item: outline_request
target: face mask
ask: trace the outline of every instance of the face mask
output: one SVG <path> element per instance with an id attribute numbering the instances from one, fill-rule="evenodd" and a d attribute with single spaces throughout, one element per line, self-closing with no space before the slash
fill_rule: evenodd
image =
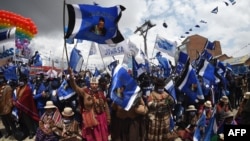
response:
<path id="1" fill-rule="evenodd" d="M 194 112 L 190 112 L 190 115 L 193 116 L 197 113 Z"/>
<path id="2" fill-rule="evenodd" d="M 24 82 L 22 81 L 20 81 L 19 84 L 19 86 L 24 86 Z"/>
<path id="3" fill-rule="evenodd" d="M 162 93 L 164 92 L 164 89 L 157 89 L 157 92 Z"/>

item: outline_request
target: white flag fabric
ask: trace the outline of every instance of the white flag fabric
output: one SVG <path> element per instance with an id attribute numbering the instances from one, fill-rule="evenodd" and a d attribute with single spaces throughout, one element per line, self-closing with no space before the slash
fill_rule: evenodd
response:
<path id="1" fill-rule="evenodd" d="M 139 50 L 139 48 L 137 48 L 137 47 L 134 43 L 129 40 L 128 43 L 128 52 L 125 52 L 123 60 L 123 64 L 126 64 L 130 67 L 132 64 L 132 56 L 136 56 L 138 54 Z"/>
<path id="2" fill-rule="evenodd" d="M 125 41 L 122 42 L 114 45 L 102 44 L 98 44 L 101 56 L 102 57 L 104 58 L 105 57 L 119 55 L 123 55 L 125 52 L 126 48 L 129 48 L 126 46 L 128 46 Z"/>
<path id="3" fill-rule="evenodd" d="M 168 55 L 173 57 L 175 56 L 176 48 L 177 45 L 176 42 L 173 42 L 168 40 L 164 38 L 159 36 L 158 34 L 157 36 L 155 46 L 156 49 L 163 52 L 168 54 Z"/>
<path id="4" fill-rule="evenodd" d="M 92 55 L 98 54 L 97 53 L 97 51 L 96 46 L 94 42 L 92 42 L 91 45 L 89 52 L 89 56 Z"/>

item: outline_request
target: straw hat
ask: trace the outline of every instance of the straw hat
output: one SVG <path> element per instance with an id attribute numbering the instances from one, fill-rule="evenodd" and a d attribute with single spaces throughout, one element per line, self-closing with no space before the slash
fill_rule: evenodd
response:
<path id="1" fill-rule="evenodd" d="M 233 112 L 229 111 L 228 111 L 226 113 L 225 111 L 223 118 L 226 119 L 224 118 L 229 118 L 234 116 Z"/>
<path id="2" fill-rule="evenodd" d="M 43 108 L 47 109 L 52 108 L 56 108 L 56 107 L 53 103 L 52 101 L 47 101 L 45 107 Z"/>
<path id="3" fill-rule="evenodd" d="M 197 111 L 197 110 L 194 105 L 189 105 L 187 109 L 185 110 L 188 111 Z"/>
<path id="4" fill-rule="evenodd" d="M 219 135 L 219 139 L 224 140 L 224 134 L 222 133 L 220 134 Z"/>
<path id="5" fill-rule="evenodd" d="M 228 97 L 226 96 L 222 96 L 220 99 L 221 102 L 228 103 L 229 101 Z"/>
<path id="6" fill-rule="evenodd" d="M 250 92 L 246 92 L 244 95 L 244 99 L 250 99 Z"/>
<path id="7" fill-rule="evenodd" d="M 205 107 L 207 107 L 211 108 L 212 106 L 211 101 L 207 100 L 204 104 Z"/>
<path id="8" fill-rule="evenodd" d="M 69 117 L 74 115 L 74 113 L 71 107 L 65 107 L 62 113 L 63 116 Z"/>

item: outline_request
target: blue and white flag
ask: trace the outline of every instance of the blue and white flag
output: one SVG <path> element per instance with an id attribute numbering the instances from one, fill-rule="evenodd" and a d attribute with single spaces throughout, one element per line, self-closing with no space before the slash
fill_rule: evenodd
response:
<path id="1" fill-rule="evenodd" d="M 98 44 L 98 45 L 100 52 L 102 58 L 106 57 L 110 57 L 118 55 L 124 55 L 126 51 L 125 51 L 128 47 L 127 43 L 124 41 L 122 42 L 121 42 L 117 44 L 110 46 L 112 45 L 104 44 Z"/>
<path id="2" fill-rule="evenodd" d="M 163 77 L 165 78 L 169 77 L 172 71 L 172 68 L 168 59 L 164 57 L 163 58 L 161 54 L 159 51 L 156 55 L 156 57 L 159 63 L 160 69 L 161 67 L 164 71 Z"/>
<path id="3" fill-rule="evenodd" d="M 205 44 L 205 48 L 204 46 L 205 49 L 214 50 L 215 49 L 215 45 L 214 42 L 212 42 L 208 40 L 207 40 Z"/>
<path id="4" fill-rule="evenodd" d="M 217 126 L 215 112 L 216 114 L 216 105 L 213 109 L 213 112 L 209 121 L 208 125 L 205 130 L 204 141 L 210 141 L 212 136 L 217 133 L 217 128 L 218 128 Z"/>
<path id="5" fill-rule="evenodd" d="M 186 64 L 187 62 L 188 64 L 189 58 L 188 54 L 181 51 L 180 50 L 178 57 L 176 69 L 175 72 L 176 70 L 176 74 L 179 74 L 177 75 L 181 74 L 181 73 L 183 70 Z"/>
<path id="6" fill-rule="evenodd" d="M 34 57 L 33 60 L 33 65 L 36 66 L 43 66 L 42 59 L 43 58 L 39 55 L 41 54 L 37 52 Z"/>
<path id="7" fill-rule="evenodd" d="M 74 90 L 72 89 L 66 79 L 64 79 L 57 91 L 58 95 L 58 97 L 60 101 L 69 99 L 70 98 L 76 94 Z"/>
<path id="8" fill-rule="evenodd" d="M 16 66 L 9 66 L 4 70 L 4 74 L 5 80 L 9 81 L 7 80 L 17 80 L 18 78 L 17 77 L 17 73 Z"/>
<path id="9" fill-rule="evenodd" d="M 129 40 L 128 43 L 128 52 L 125 51 L 124 58 L 123 59 L 123 63 L 121 64 L 127 64 L 128 68 L 132 68 L 132 56 L 136 56 L 138 54 L 139 50 L 139 49 L 133 42 Z"/>
<path id="10" fill-rule="evenodd" d="M 157 36 L 155 46 L 155 48 L 159 50 L 160 51 L 167 53 L 168 55 L 173 57 L 175 56 L 176 48 L 177 45 L 176 42 L 173 42 L 168 40 L 164 38 L 159 36 L 158 34 Z"/>
<path id="11" fill-rule="evenodd" d="M 165 88 L 170 95 L 171 95 L 175 102 L 176 104 L 177 102 L 177 98 L 176 94 L 175 87 L 174 83 L 172 79 L 169 79 L 166 85 L 165 84 Z"/>
<path id="12" fill-rule="evenodd" d="M 67 4 L 68 14 L 69 16 L 68 29 L 65 36 L 66 39 L 70 38 L 74 39 L 73 38 L 85 40 L 92 41 L 96 42 L 100 44 L 115 44 L 120 42 L 124 40 L 124 38 L 120 32 L 118 28 L 118 23 L 122 15 L 122 10 L 123 12 L 126 8 L 120 5 L 111 7 L 102 7 L 98 5 L 78 4 Z"/>
<path id="13" fill-rule="evenodd" d="M 0 32 L 0 41 L 2 41 L 8 39 L 15 38 L 15 34 L 16 28 L 7 28 L 5 29 L 1 29 Z"/>
<path id="14" fill-rule="evenodd" d="M 203 95 L 201 87 L 195 71 L 189 63 L 185 66 L 185 68 L 181 76 L 176 82 L 176 86 L 180 91 L 184 93 L 190 98 L 191 102 L 195 103 L 199 102 L 199 99 L 204 99 L 204 95 Z"/>
<path id="15" fill-rule="evenodd" d="M 210 81 L 210 82 L 215 83 L 215 75 L 214 77 L 215 68 L 212 64 L 207 61 L 208 60 L 201 59 L 200 65 L 198 67 L 197 71 L 198 75 L 203 77 Z"/>
<path id="16" fill-rule="evenodd" d="M 92 42 L 91 45 L 89 52 L 89 56 L 92 55 L 98 54 L 97 53 L 97 51 L 96 46 L 94 42 Z"/>
<path id="17" fill-rule="evenodd" d="M 117 65 L 113 72 L 111 84 L 111 100 L 120 106 L 127 111 L 131 108 L 138 95 L 139 90 L 140 92 L 140 87 L 138 86 L 136 81 L 127 71 L 122 65 Z M 121 93 L 120 90 L 120 89 L 123 89 Z"/>
<path id="18" fill-rule="evenodd" d="M 69 65 L 75 72 L 79 72 L 82 66 L 83 60 L 83 58 L 81 54 L 81 51 L 79 50 L 75 47 L 74 47 L 71 52 L 70 58 Z"/>
<path id="19" fill-rule="evenodd" d="M 101 74 L 97 67 L 95 67 L 95 71 L 94 72 L 93 77 L 97 77 L 101 75 Z"/>

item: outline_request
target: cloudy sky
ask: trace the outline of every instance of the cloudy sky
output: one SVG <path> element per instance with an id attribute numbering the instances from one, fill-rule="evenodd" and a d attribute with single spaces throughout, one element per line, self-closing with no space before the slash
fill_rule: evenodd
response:
<path id="1" fill-rule="evenodd" d="M 154 48 L 154 44 L 157 34 L 169 40 L 173 41 L 177 41 L 178 45 L 186 38 L 181 38 L 179 37 L 198 34 L 209 39 L 211 41 L 220 41 L 223 54 L 227 54 L 228 56 L 239 57 L 250 53 L 250 8 L 249 10 L 250 0 L 235 0 L 236 2 L 233 6 L 230 0 L 94 0 L 66 0 L 66 3 L 75 4 L 93 4 L 94 2 L 100 5 L 100 6 L 109 7 L 116 5 L 122 5 L 127 8 L 122 14 L 122 16 L 119 22 L 119 29 L 126 39 L 134 42 L 139 47 L 143 48 L 143 38 L 138 33 L 134 35 L 134 31 L 147 20 L 151 20 L 156 26 L 149 30 L 147 38 L 148 50 L 149 57 Z M 43 54 L 51 54 L 51 56 L 58 57 L 63 59 L 63 36 L 63 0 L 0 0 L 0 9 L 10 11 L 32 19 L 38 28 L 38 33 L 31 41 L 30 47 L 33 51 L 38 50 Z M 91 42 L 85 41 L 78 46 L 87 60 L 87 54 Z M 100 61 L 95 61 L 97 58 L 89 58 L 90 64 L 97 62 L 100 63 Z M 218 13 L 216 14 L 210 12 L 216 7 L 218 7 Z M 164 29 L 163 22 L 167 23 L 168 27 Z M 184 34 L 191 28 L 193 30 L 188 34 Z M 200 28 L 195 28 L 196 24 L 200 25 Z M 200 23 L 201 20 L 205 21 L 207 23 Z M 225 1 L 230 5 L 226 6 Z M 8 42 L 0 44 L 4 44 L 8 45 Z"/>

